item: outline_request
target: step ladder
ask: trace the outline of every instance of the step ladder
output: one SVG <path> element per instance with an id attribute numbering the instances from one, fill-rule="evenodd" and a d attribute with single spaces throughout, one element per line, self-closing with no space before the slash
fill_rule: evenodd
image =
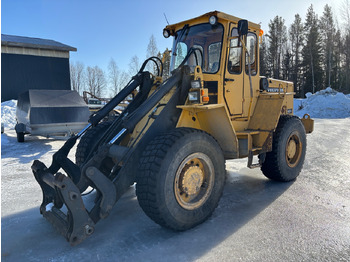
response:
<path id="1" fill-rule="evenodd" d="M 260 133 L 259 131 L 253 130 L 245 130 L 247 131 L 237 132 L 236 134 L 238 139 L 247 139 L 248 156 L 248 160 L 247 167 L 251 168 L 256 168 L 261 167 L 261 161 L 258 162 L 260 163 L 254 163 L 253 165 L 253 160 L 254 152 L 260 151 L 263 149 L 260 147 L 254 147 L 253 144 L 253 140 L 254 136 L 258 136 Z"/>

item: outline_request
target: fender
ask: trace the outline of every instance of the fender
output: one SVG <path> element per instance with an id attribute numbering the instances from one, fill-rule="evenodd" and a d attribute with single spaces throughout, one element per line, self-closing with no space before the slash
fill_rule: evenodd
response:
<path id="1" fill-rule="evenodd" d="M 233 159 L 238 158 L 239 155 L 237 135 L 233 126 L 226 108 L 223 104 L 212 104 L 208 105 L 193 105 L 177 106 L 183 110 L 176 127 L 186 127 L 198 129 L 202 130 L 208 133 L 214 137 L 221 147 L 223 151 L 224 155 L 226 159 Z"/>

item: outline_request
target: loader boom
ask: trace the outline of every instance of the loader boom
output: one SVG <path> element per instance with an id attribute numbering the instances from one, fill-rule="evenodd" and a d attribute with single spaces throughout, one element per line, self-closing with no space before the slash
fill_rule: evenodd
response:
<path id="1" fill-rule="evenodd" d="M 43 199 L 40 209 L 41 214 L 51 222 L 65 237 L 72 245 L 76 245 L 92 234 L 96 223 L 102 218 L 106 218 L 116 202 L 135 180 L 134 173 L 129 170 L 133 168 L 131 156 L 135 157 L 135 152 L 140 152 L 140 145 L 147 143 L 147 139 L 137 146 L 127 147 L 118 145 L 128 133 L 132 132 L 136 125 L 146 114 L 154 109 L 162 98 L 172 89 L 178 90 L 172 97 L 174 102 L 168 103 L 162 111 L 163 115 L 159 114 L 157 118 L 168 119 L 174 115 L 170 107 L 176 110 L 177 103 L 184 100 L 184 95 L 180 96 L 182 85 L 179 85 L 183 79 L 183 70 L 179 70 L 174 75 L 162 84 L 148 97 L 148 93 L 153 85 L 148 72 L 139 72 L 126 87 L 104 107 L 89 119 L 90 124 L 79 134 L 70 138 L 60 150 L 54 154 L 51 166 L 47 168 L 43 163 L 38 160 L 33 161 L 32 169 L 35 177 L 42 189 Z M 141 104 L 137 96 L 119 117 L 112 123 L 113 129 L 105 134 L 105 138 L 101 142 L 97 151 L 84 166 L 79 167 L 68 159 L 67 155 L 79 137 L 91 127 L 96 125 L 138 86 L 140 86 L 139 96 L 145 96 Z M 94 207 L 88 212 L 85 207 L 80 193 L 88 186 L 93 186 L 99 193 Z M 122 161 L 129 164 L 119 165 L 118 175 L 111 171 L 108 177 L 98 169 L 106 157 L 117 159 L 117 166 Z M 148 141 L 162 130 L 158 128 L 153 128 L 148 135 Z M 68 214 L 64 214 L 60 209 L 64 203 L 68 210 Z M 66 172 L 67 176 L 57 171 L 61 168 Z M 165 112 L 171 112 L 171 116 L 166 116 Z M 172 121 L 174 127 L 177 121 Z M 133 103 L 140 104 L 136 107 Z M 123 155 L 119 154 L 122 149 Z M 133 111 L 128 110 L 133 107 Z M 186 90 L 181 92 L 186 93 Z"/>

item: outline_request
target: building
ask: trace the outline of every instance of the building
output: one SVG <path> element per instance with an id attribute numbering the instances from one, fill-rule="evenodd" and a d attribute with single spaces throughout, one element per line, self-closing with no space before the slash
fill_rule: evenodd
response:
<path id="1" fill-rule="evenodd" d="M 69 56 L 69 51 L 78 51 L 73 47 L 51 40 L 17 36 L 1 34 L 1 101 L 13 99 L 17 99 L 18 95 L 30 89 L 66 90 L 71 90 L 70 81 Z"/>

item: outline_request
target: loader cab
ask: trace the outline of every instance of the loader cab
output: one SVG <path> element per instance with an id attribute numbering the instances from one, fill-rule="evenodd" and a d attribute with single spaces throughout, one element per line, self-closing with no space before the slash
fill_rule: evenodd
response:
<path id="1" fill-rule="evenodd" d="M 233 119 L 248 118 L 251 97 L 253 96 L 255 101 L 259 93 L 259 47 L 260 25 L 252 23 L 218 11 L 214 11 L 193 19 L 176 24 L 167 26 L 163 32 L 165 37 L 174 36 L 173 43 L 170 67 L 170 71 L 174 70 L 186 59 L 185 64 L 191 69 L 191 73 L 195 75 L 200 75 L 201 83 L 201 87 L 205 90 L 204 94 L 208 94 L 209 99 L 205 100 L 201 99 L 197 100 L 209 104 L 224 104 L 230 116 Z M 196 65 L 201 68 L 201 73 L 195 72 Z M 251 91 L 249 76 L 249 70 L 252 85 L 255 89 Z M 187 59 L 186 56 L 191 51 L 193 52 Z"/>

